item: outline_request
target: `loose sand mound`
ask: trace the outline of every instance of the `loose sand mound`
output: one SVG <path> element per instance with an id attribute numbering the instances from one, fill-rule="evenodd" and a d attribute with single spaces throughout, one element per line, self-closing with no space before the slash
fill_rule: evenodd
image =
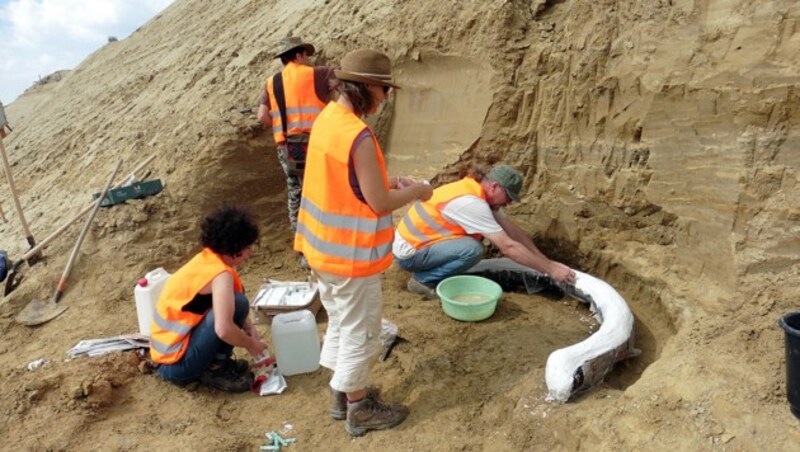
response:
<path id="1" fill-rule="evenodd" d="M 477 2 L 407 0 L 395 2 L 179 0 L 126 40 L 110 43 L 59 79 L 35 86 L 6 109 L 14 131 L 5 141 L 24 208 L 35 237 L 42 239 L 87 203 L 121 157 L 125 172 L 154 152 L 158 158 L 147 168 L 166 185 L 161 195 L 101 210 L 83 246 L 63 302 L 71 308 L 48 325 L 32 329 L 15 324 L 12 317 L 32 299 L 50 296 L 80 226 L 76 225 L 46 249 L 46 262 L 23 268 L 23 284 L 0 304 L 1 438 L 8 449 L 99 450 L 254 450 L 265 432 L 291 426 L 300 450 L 356 448 L 393 450 L 672 449 L 788 450 L 800 443 L 800 432 L 785 403 L 782 335 L 776 320 L 800 300 L 800 201 L 798 137 L 799 110 L 800 5 L 787 1 L 537 1 Z M 271 139 L 253 115 L 263 79 L 280 67 L 271 54 L 276 42 L 291 31 L 317 44 L 319 64 L 336 64 L 346 51 L 361 47 L 381 48 L 393 58 L 402 89 L 376 122 L 392 171 L 445 182 L 471 163 L 509 162 L 526 173 L 525 197 L 511 212 L 530 230 L 545 253 L 608 281 L 627 299 L 636 316 L 636 339 L 643 355 L 620 366 L 602 387 L 567 405 L 545 404 L 544 365 L 548 353 L 588 335 L 587 311 L 571 303 L 509 293 L 489 321 L 469 325 L 449 320 L 434 303 L 426 303 L 403 291 L 406 276 L 394 267 L 384 277 L 385 312 L 406 339 L 372 374 L 389 399 L 407 402 L 413 413 L 400 428 L 352 440 L 327 414 L 326 372 L 289 378 L 289 392 L 271 399 L 179 388 L 138 372 L 132 353 L 64 362 L 65 352 L 81 339 L 136 331 L 132 285 L 144 272 L 161 265 L 173 271 L 196 250 L 197 220 L 203 213 L 224 202 L 246 205 L 259 214 L 263 232 L 261 246 L 241 273 L 251 293 L 265 278 L 303 279 L 294 261 L 285 213 L 285 185 Z M 0 223 L 0 247 L 19 257 L 27 247 L 5 184 L 0 186 L 7 223 Z M 24 367 L 37 357 L 50 362 L 32 373 Z"/>

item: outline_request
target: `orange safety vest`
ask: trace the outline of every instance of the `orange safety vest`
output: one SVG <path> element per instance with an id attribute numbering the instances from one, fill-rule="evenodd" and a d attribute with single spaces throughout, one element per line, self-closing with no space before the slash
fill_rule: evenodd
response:
<path id="1" fill-rule="evenodd" d="M 474 195 L 486 201 L 486 195 L 480 183 L 468 177 L 435 189 L 432 196 L 428 201 L 415 203 L 404 216 L 397 229 L 402 238 L 417 250 L 424 247 L 440 241 L 458 238 L 470 235 L 478 239 L 482 238 L 480 234 L 468 234 L 464 228 L 447 220 L 442 213 L 447 204 L 454 199 L 464 195 Z"/>
<path id="2" fill-rule="evenodd" d="M 289 62 L 282 71 L 287 123 L 287 129 L 288 135 L 293 135 L 305 133 L 309 133 L 315 120 L 325 105 L 325 101 L 319 99 L 316 93 L 315 86 L 314 67 Z M 274 75 L 267 80 L 266 88 L 269 98 L 272 129 L 276 144 L 286 142 L 286 137 L 283 132 L 282 121 L 273 87 Z"/>
<path id="3" fill-rule="evenodd" d="M 306 167 L 294 247 L 296 251 L 303 253 L 310 266 L 316 270 L 346 277 L 363 277 L 378 274 L 390 266 L 392 261 L 391 251 L 393 236 L 391 212 L 376 213 L 366 202 L 358 199 L 350 187 L 348 166 L 352 146 L 359 134 L 368 128 L 375 147 L 385 186 L 388 191 L 389 187 L 383 155 L 377 140 L 369 127 L 351 111 L 332 101 L 325 108 L 317 119 L 310 137 Z"/>
<path id="4" fill-rule="evenodd" d="M 162 364 L 173 364 L 182 358 L 188 346 L 191 330 L 202 321 L 206 313 L 198 314 L 182 310 L 194 297 L 217 276 L 223 272 L 230 272 L 234 279 L 234 291 L 243 293 L 243 286 L 237 272 L 222 261 L 221 257 L 208 248 L 204 249 L 168 278 L 156 307 L 151 325 L 150 354 L 153 361 Z"/>

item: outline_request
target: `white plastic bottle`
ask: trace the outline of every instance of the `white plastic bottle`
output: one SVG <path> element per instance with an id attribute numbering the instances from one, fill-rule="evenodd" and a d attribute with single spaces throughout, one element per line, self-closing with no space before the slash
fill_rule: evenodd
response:
<path id="1" fill-rule="evenodd" d="M 313 372 L 319 368 L 320 350 L 320 343 L 315 316 L 308 310 L 299 310 L 276 315 L 273 319 L 271 330 L 273 347 L 279 372 L 285 376 Z"/>
<path id="2" fill-rule="evenodd" d="M 160 267 L 148 273 L 143 278 L 139 279 L 134 291 L 139 329 L 140 333 L 146 335 L 150 335 L 150 328 L 153 317 L 153 313 L 161 293 L 170 274 L 164 269 Z"/>

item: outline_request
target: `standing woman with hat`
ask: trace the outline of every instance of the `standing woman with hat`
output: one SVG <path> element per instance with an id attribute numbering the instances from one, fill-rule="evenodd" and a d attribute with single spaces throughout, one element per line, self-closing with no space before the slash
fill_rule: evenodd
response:
<path id="1" fill-rule="evenodd" d="M 330 414 L 336 420 L 346 419 L 345 429 L 353 436 L 360 436 L 371 430 L 392 428 L 403 421 L 409 412 L 406 406 L 383 404 L 374 392 L 367 393 L 368 375 L 379 353 L 382 303 L 380 274 L 393 263 L 391 251 L 393 236 L 391 211 L 413 201 L 429 199 L 433 191 L 429 185 L 408 179 L 387 176 L 383 154 L 373 131 L 364 123 L 363 118 L 376 112 L 392 90 L 400 88 L 392 82 L 391 65 L 388 55 L 372 50 L 364 49 L 348 53 L 343 59 L 341 70 L 336 70 L 338 99 L 328 104 L 318 116 L 311 133 L 294 250 L 304 254 L 319 284 L 321 298 L 329 318 L 320 364 L 334 371 L 330 384 L 333 402 Z"/>

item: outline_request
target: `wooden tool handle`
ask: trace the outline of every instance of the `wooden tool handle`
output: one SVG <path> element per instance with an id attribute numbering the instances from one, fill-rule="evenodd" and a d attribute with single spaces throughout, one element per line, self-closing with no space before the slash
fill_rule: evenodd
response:
<path id="1" fill-rule="evenodd" d="M 90 215 L 87 219 L 81 231 L 69 257 L 68 261 L 58 286 L 54 292 L 53 301 L 57 303 L 63 292 L 77 254 L 89 228 L 99 209 L 101 201 L 105 198 L 122 163 L 121 158 L 117 163 L 111 175 L 94 207 Z"/>
<path id="2" fill-rule="evenodd" d="M 16 210 L 26 236 L 26 238 L 30 244 L 33 240 L 28 224 L 24 216 L 17 192 L 6 150 L 3 143 L 2 139 L 0 139 L 0 154 L 2 154 L 2 159 L 8 182 Z"/>

